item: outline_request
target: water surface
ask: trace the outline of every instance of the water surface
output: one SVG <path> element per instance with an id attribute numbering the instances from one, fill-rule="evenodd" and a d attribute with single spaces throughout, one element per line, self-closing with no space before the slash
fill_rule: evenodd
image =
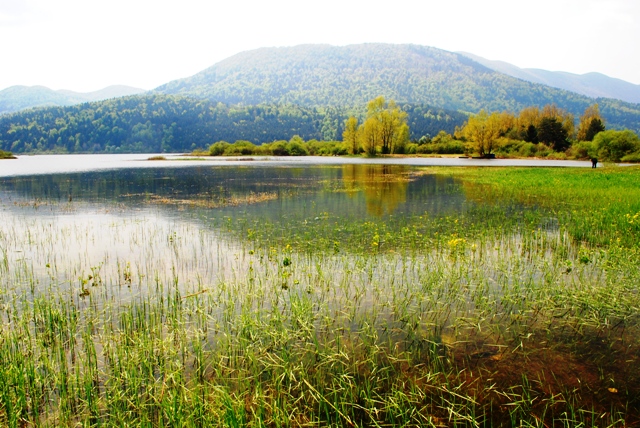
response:
<path id="1" fill-rule="evenodd" d="M 520 166 L 543 167 L 591 167 L 590 161 L 569 161 L 522 159 L 495 159 L 491 160 L 447 157 L 443 158 L 375 158 L 371 159 L 358 157 L 286 157 L 204 158 L 196 158 L 186 161 L 182 155 L 163 155 L 168 160 L 160 161 L 147 161 L 154 154 L 88 154 L 86 155 L 52 155 L 18 156 L 16 160 L 4 160 L 0 162 L 0 176 L 7 176 L 77 172 L 114 169 L 138 168 L 156 168 L 160 162 L 163 168 L 184 167 L 188 165 L 195 166 L 236 166 L 240 165 L 279 166 L 293 165 L 302 166 L 325 165 L 364 164 L 377 164 L 421 166 Z"/>

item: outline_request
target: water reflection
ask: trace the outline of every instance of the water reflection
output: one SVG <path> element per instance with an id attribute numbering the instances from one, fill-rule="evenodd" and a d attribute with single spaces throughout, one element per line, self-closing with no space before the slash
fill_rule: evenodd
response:
<path id="1" fill-rule="evenodd" d="M 411 166 L 377 164 L 312 167 L 208 167 L 128 169 L 113 171 L 10 177 L 0 178 L 0 198 L 6 207 L 27 206 L 39 207 L 43 210 L 52 205 L 78 214 L 91 211 L 156 206 L 173 216 L 184 216 L 184 211 L 198 208 L 218 211 L 217 215 L 236 216 L 239 208 L 255 215 L 266 216 L 275 221 L 284 217 L 348 216 L 359 218 L 428 213 L 433 214 L 464 209 L 465 199 L 458 183 L 451 179 L 417 175 Z"/>
<path id="2" fill-rule="evenodd" d="M 386 214 L 392 214 L 400 204 L 406 202 L 408 184 L 411 179 L 409 175 L 409 168 L 402 165 L 344 165 L 342 168 L 342 178 L 346 189 L 349 195 L 353 196 L 356 192 L 363 191 L 365 195 L 367 211 L 369 214 L 380 217 Z"/>
<path id="3" fill-rule="evenodd" d="M 0 178 L 0 259 L 5 260 L 4 285 L 7 289 L 30 289 L 41 283 L 54 283 L 63 288 L 78 288 L 90 276 L 100 275 L 106 283 L 121 287 L 125 276 L 135 276 L 149 287 L 157 280 L 168 284 L 176 274 L 189 286 L 201 281 L 212 282 L 228 275 L 228 269 L 240 275 L 247 267 L 230 256 L 241 243 L 231 229 L 256 228 L 269 224 L 278 230 L 299 230 L 301 237 L 322 219 L 330 229 L 355 221 L 359 224 L 368 218 L 383 222 L 426 213 L 434 216 L 465 210 L 465 198 L 458 183 L 452 180 L 420 175 L 412 167 L 393 165 L 343 165 L 318 167 L 206 167 L 135 169 Z M 308 240 L 320 238 L 312 233 Z"/>

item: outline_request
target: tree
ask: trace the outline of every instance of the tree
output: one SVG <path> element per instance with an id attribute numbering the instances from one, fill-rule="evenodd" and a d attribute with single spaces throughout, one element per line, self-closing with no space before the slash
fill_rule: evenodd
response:
<path id="1" fill-rule="evenodd" d="M 601 159 L 609 161 L 618 162 L 626 155 L 640 150 L 640 141 L 637 135 L 633 132 L 629 130 L 619 131 L 613 130 L 609 130 L 598 133 L 595 137 L 593 141 L 597 148 L 598 155 Z"/>
<path id="2" fill-rule="evenodd" d="M 550 146 L 556 151 L 566 151 L 570 146 L 567 132 L 563 124 L 558 121 L 557 117 L 544 117 L 540 122 L 537 131 L 537 136 L 539 141 Z"/>
<path id="3" fill-rule="evenodd" d="M 379 122 L 373 118 L 369 118 L 359 127 L 359 135 L 366 155 L 371 156 L 375 156 L 377 153 L 377 149 L 379 144 L 380 132 L 379 130 L 380 126 Z"/>
<path id="4" fill-rule="evenodd" d="M 471 116 L 462 129 L 463 136 L 468 140 L 473 142 L 475 150 L 482 156 L 486 156 L 492 153 L 493 149 L 495 149 L 497 140 L 503 131 L 501 118 L 499 113 L 493 112 L 490 116 L 485 110 L 481 110 L 477 115 Z"/>
<path id="5" fill-rule="evenodd" d="M 436 144 L 441 143 L 447 144 L 453 141 L 453 137 L 445 131 L 441 130 L 432 140 L 432 143 Z"/>
<path id="6" fill-rule="evenodd" d="M 604 121 L 600 114 L 598 105 L 597 103 L 586 108 L 580 119 L 577 134 L 577 141 L 592 141 L 596 134 L 605 130 Z"/>
<path id="7" fill-rule="evenodd" d="M 343 141 L 349 149 L 349 154 L 358 154 L 360 147 L 359 148 L 358 124 L 358 119 L 351 115 L 345 122 L 343 134 Z"/>
<path id="8" fill-rule="evenodd" d="M 538 136 L 538 132 L 536 128 L 533 124 L 530 124 L 526 129 L 525 133 L 523 137 L 524 141 L 529 142 L 534 144 L 538 144 L 539 142 Z"/>
<path id="9" fill-rule="evenodd" d="M 550 119 L 554 119 L 562 126 L 566 133 L 567 139 L 573 137 L 575 132 L 575 120 L 573 115 L 562 109 L 557 107 L 554 103 L 543 107 L 538 125 L 546 118 Z M 544 141 L 539 137 L 541 142 Z"/>
<path id="10" fill-rule="evenodd" d="M 362 137 L 363 145 L 368 155 L 374 155 L 379 147 L 382 154 L 395 153 L 402 150 L 409 138 L 409 128 L 407 122 L 407 115 L 392 99 L 387 103 L 384 97 L 380 96 L 368 103 L 367 110 L 367 118 L 362 127 Z"/>
<path id="11" fill-rule="evenodd" d="M 593 140 L 597 134 L 606 130 L 604 124 L 601 120 L 596 118 L 592 120 L 587 131 L 586 136 L 586 140 L 589 141 L 593 141 Z"/>

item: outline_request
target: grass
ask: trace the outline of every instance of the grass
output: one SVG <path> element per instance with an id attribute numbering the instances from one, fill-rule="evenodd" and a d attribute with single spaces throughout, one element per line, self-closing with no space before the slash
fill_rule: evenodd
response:
<path id="1" fill-rule="evenodd" d="M 16 159 L 16 157 L 11 152 L 0 150 L 0 159 Z"/>
<path id="2" fill-rule="evenodd" d="M 81 220 L 67 205 L 14 204 L 0 212 L 0 424 L 7 426 L 631 426 L 640 423 L 639 316 L 640 251 L 635 213 L 640 212 L 638 169 L 567 170 L 563 169 L 442 169 L 421 170 L 456 182 L 447 192 L 463 192 L 470 203 L 456 213 L 372 216 L 366 219 L 308 209 L 297 216 L 288 204 L 301 194 L 238 202 L 219 215 L 222 208 L 180 203 L 201 220 L 169 216 L 161 210 L 176 205 L 166 202 L 112 212 L 100 211 Z M 370 199 L 383 193 L 388 200 L 408 186 L 406 179 L 386 179 L 323 186 L 328 195 L 351 191 Z M 287 216 L 279 220 L 246 208 L 258 204 L 282 203 Z"/>

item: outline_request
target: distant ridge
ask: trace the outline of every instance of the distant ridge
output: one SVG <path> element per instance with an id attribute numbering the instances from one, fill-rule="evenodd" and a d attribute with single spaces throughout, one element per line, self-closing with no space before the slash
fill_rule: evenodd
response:
<path id="1" fill-rule="evenodd" d="M 53 106 L 65 106 L 87 102 L 104 100 L 106 99 L 139 94 L 145 92 L 145 90 L 123 85 L 113 85 L 97 91 L 85 93 L 76 92 L 67 90 L 61 90 L 55 91 L 49 88 L 42 86 L 21 86 L 20 85 L 10 87 L 0 91 L 0 114 L 10 113 L 34 107 Z"/>
<path id="2" fill-rule="evenodd" d="M 520 79 L 574 92 L 594 98 L 611 98 L 633 103 L 640 103 L 640 86 L 620 79 L 610 77 L 600 73 L 593 72 L 580 75 L 561 71 L 551 71 L 534 68 L 521 68 L 503 61 L 489 60 L 467 52 L 458 52 L 493 70 Z"/>

